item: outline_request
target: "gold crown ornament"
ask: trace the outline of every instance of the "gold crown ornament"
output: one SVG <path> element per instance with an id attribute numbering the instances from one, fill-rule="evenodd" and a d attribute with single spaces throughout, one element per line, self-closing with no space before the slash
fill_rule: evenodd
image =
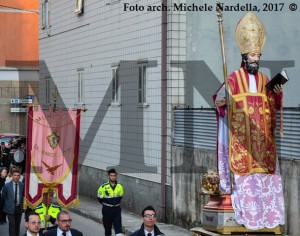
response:
<path id="1" fill-rule="evenodd" d="M 254 53 L 261 53 L 266 39 L 266 32 L 264 27 L 262 23 L 258 17 L 251 12 L 248 12 L 239 22 L 236 28 L 235 35 L 235 37 L 242 54 L 246 54 L 251 52 Z"/>

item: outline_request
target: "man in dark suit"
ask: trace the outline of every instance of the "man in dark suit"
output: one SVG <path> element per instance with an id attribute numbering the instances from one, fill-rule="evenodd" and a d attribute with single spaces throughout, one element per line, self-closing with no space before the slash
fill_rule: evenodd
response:
<path id="1" fill-rule="evenodd" d="M 156 225 L 156 222 L 157 218 L 155 209 L 151 206 L 148 206 L 144 208 L 142 212 L 143 224 L 142 224 L 140 229 L 129 235 L 131 236 L 162 236 L 166 235 L 162 233 Z"/>
<path id="2" fill-rule="evenodd" d="M 19 181 L 20 177 L 20 172 L 18 169 L 14 169 L 12 175 L 12 181 L 11 181 L 6 184 L 5 185 L 2 190 L 2 198 L 4 201 L 4 211 L 7 215 L 7 216 L 9 223 L 9 236 L 19 236 L 21 219 L 22 215 L 23 204 L 24 188 L 24 184 Z"/>
<path id="3" fill-rule="evenodd" d="M 71 224 L 72 220 L 70 214 L 66 211 L 60 211 L 57 216 L 57 220 L 56 221 L 58 226 L 57 229 L 53 229 L 48 231 L 43 235 L 45 236 L 83 236 L 82 232 L 79 231 L 71 228 Z"/>

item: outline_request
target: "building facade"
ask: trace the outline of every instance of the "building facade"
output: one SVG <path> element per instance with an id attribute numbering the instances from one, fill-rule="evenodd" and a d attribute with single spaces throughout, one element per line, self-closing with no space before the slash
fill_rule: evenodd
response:
<path id="1" fill-rule="evenodd" d="M 24 134 L 26 133 L 26 116 L 27 106 L 31 104 L 36 104 L 39 90 L 38 59 L 38 16 L 39 12 L 38 10 L 39 4 L 38 0 L 28 1 L 10 1 L 0 0 L 0 35 L 1 39 L 0 46 L 0 102 L 1 106 L 0 110 L 1 114 L 0 123 L 0 132 L 5 133 L 10 132 Z"/>

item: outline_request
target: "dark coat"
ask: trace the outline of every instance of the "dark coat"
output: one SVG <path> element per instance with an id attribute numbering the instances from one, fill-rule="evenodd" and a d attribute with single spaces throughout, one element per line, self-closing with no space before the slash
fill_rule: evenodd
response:
<path id="1" fill-rule="evenodd" d="M 4 178 L 0 177 L 0 193 L 2 189 L 5 184 L 6 178 Z M 0 169 L 1 171 L 1 167 Z"/>
<path id="2" fill-rule="evenodd" d="M 50 230 L 45 233 L 44 232 L 44 236 L 57 236 L 57 229 L 53 229 L 51 230 Z M 72 236 L 83 236 L 82 232 L 79 231 L 75 229 L 70 229 Z"/>
<path id="3" fill-rule="evenodd" d="M 144 231 L 144 224 L 142 224 L 140 229 L 129 235 L 130 236 L 145 236 Z M 154 227 L 154 235 L 156 236 L 160 235 L 164 235 L 155 224 Z"/>

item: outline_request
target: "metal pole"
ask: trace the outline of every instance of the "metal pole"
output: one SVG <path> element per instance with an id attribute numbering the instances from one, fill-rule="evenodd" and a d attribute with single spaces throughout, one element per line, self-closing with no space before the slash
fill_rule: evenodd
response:
<path id="1" fill-rule="evenodd" d="M 230 105 L 230 99 L 228 87 L 227 82 L 227 68 L 226 57 L 224 40 L 223 25 L 222 23 L 223 21 L 222 5 L 221 4 L 218 0 L 216 3 L 216 8 L 218 20 L 219 30 L 220 40 L 222 57 L 223 67 L 223 80 L 225 85 L 226 97 L 226 104 L 228 108 Z"/>
<path id="2" fill-rule="evenodd" d="M 223 23 L 222 25 L 223 19 L 223 14 L 222 12 L 223 8 L 220 2 L 218 0 L 216 3 L 216 8 L 218 20 L 219 30 L 220 40 L 222 57 L 223 65 L 223 79 L 225 87 L 226 101 L 227 111 L 228 111 L 226 116 L 224 122 L 226 122 L 226 125 L 229 130 L 228 134 L 230 133 L 229 124 L 230 121 L 228 115 L 229 117 L 229 112 L 231 105 L 231 97 L 228 89 L 227 78 L 227 65 L 226 60 L 225 45 L 224 40 Z M 231 188 L 231 192 L 233 192 L 233 175 L 231 172 L 230 176 Z M 229 141 L 229 137 L 228 135 L 228 139 Z"/>

